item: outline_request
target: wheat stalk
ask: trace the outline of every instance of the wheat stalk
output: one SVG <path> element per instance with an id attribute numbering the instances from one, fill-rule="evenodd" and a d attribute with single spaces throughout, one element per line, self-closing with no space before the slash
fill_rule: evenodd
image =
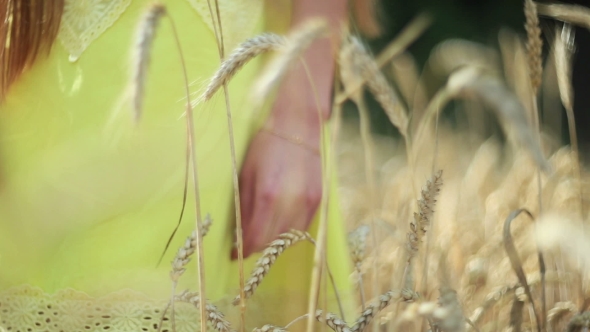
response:
<path id="1" fill-rule="evenodd" d="M 590 29 L 590 8 L 583 6 L 577 5 L 559 4 L 561 3 L 545 4 L 535 2 L 537 9 L 539 15 L 546 16 L 565 22 L 584 27 Z"/>
<path id="2" fill-rule="evenodd" d="M 245 298 L 251 297 L 254 293 L 256 289 L 260 284 L 265 276 L 269 273 L 270 269 L 280 255 L 287 249 L 298 242 L 311 239 L 310 235 L 306 232 L 295 230 L 291 230 L 288 232 L 280 234 L 278 238 L 269 244 L 269 245 L 263 252 L 261 256 L 257 261 L 248 280 L 245 284 L 244 289 Z M 240 294 L 233 299 L 233 305 L 239 304 L 241 299 Z"/>
<path id="3" fill-rule="evenodd" d="M 131 90 L 131 94 L 133 102 L 134 121 L 139 122 L 142 112 L 144 92 L 148 66 L 150 62 L 150 54 L 151 48 L 160 19 L 166 14 L 166 10 L 165 6 L 159 3 L 153 3 L 148 9 L 141 20 L 136 39 L 135 53 L 133 57 L 133 67 Z"/>
<path id="4" fill-rule="evenodd" d="M 205 302 L 205 309 L 207 314 L 206 318 L 209 323 L 213 326 L 213 328 L 220 332 L 235 332 L 231 328 L 231 324 L 225 319 L 224 315 L 215 305 Z M 202 300 L 199 294 L 194 292 L 184 291 L 183 293 L 175 297 L 176 302 L 177 301 L 189 303 L 198 308 L 202 306 Z"/>
<path id="5" fill-rule="evenodd" d="M 202 98 L 205 101 L 209 100 L 223 84 L 228 83 L 235 74 L 247 63 L 252 59 L 261 54 L 284 47 L 286 42 L 284 37 L 271 33 L 265 33 L 249 39 L 243 42 L 224 60 L 219 68 L 211 79 Z"/>
<path id="6" fill-rule="evenodd" d="M 186 96 L 186 106 L 187 152 L 187 163 L 191 163 L 192 169 L 193 187 L 195 199 L 196 246 L 196 250 L 198 254 L 198 262 L 199 286 L 201 294 L 205 294 L 205 283 L 203 253 L 201 229 L 201 218 L 200 199 L 194 130 L 193 112 L 191 103 L 187 70 L 181 45 L 173 18 L 168 14 L 169 21 L 172 28 L 172 33 L 179 57 L 181 65 Z M 139 121 L 141 114 L 144 88 L 151 47 L 159 21 L 167 12 L 165 6 L 156 2 L 150 6 L 141 22 L 140 28 L 138 34 L 136 50 L 137 54 L 135 58 L 137 62 L 133 67 L 135 71 L 133 77 L 132 91 L 133 107 L 136 121 Z M 182 258 L 179 259 L 176 265 L 173 265 L 173 272 L 170 274 L 173 281 L 173 296 L 176 285 L 176 281 L 182 273 L 182 265 L 188 263 L 186 256 L 184 263 Z M 201 317 L 204 321 L 205 315 L 205 310 L 201 309 Z M 181 249 L 178 254 L 181 256 L 186 253 Z M 203 322 L 202 331 L 206 332 L 206 326 Z M 172 323 L 173 330 L 175 328 L 175 322 L 173 316 Z M 173 314 L 174 314 L 174 301 L 171 301 Z M 174 268 L 181 268 L 174 272 Z M 188 181 L 187 176 L 184 181 Z M 190 243 L 188 247 L 193 246 Z"/>
<path id="7" fill-rule="evenodd" d="M 236 221 L 235 226 L 237 241 L 239 285 L 241 298 L 244 299 L 244 267 L 243 244 L 243 238 L 241 214 L 240 195 L 238 173 L 237 161 L 234 137 L 233 122 L 227 82 L 223 82 L 223 87 L 227 121 L 231 161 L 232 165 L 232 175 L 234 194 L 234 206 Z M 214 15 L 211 0 L 207 0 L 207 4 L 212 21 L 220 59 L 222 62 L 225 57 L 225 50 L 223 32 L 223 26 L 218 1 L 214 0 L 215 6 L 216 16 Z M 240 332 L 244 332 L 245 324 L 245 319 L 246 305 L 242 299 L 240 309 Z M 202 321 L 201 329 L 205 331 L 206 327 Z"/>

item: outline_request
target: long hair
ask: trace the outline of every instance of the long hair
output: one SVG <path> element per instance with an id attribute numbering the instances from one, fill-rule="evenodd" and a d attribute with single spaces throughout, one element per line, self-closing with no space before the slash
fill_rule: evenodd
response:
<path id="1" fill-rule="evenodd" d="M 0 0 L 0 103 L 4 98 L 11 84 L 28 68 L 32 65 L 39 55 L 47 55 L 57 35 L 64 7 L 64 0 Z"/>

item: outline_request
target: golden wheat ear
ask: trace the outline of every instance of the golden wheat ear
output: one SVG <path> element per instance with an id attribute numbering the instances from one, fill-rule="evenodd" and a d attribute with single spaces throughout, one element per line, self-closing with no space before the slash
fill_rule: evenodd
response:
<path id="1" fill-rule="evenodd" d="M 247 63 L 254 58 L 264 53 L 284 47 L 286 42 L 284 37 L 271 33 L 265 33 L 249 39 L 240 44 L 222 63 L 220 67 L 211 79 L 202 97 L 203 101 L 208 101 L 223 84 L 228 83 L 235 74 Z"/>
<path id="2" fill-rule="evenodd" d="M 311 239 L 311 236 L 306 232 L 295 230 L 290 231 L 279 235 L 278 239 L 274 240 L 263 252 L 261 256 L 257 261 L 248 280 L 247 281 L 244 288 L 244 294 L 246 299 L 252 296 L 257 288 L 261 283 L 264 278 L 269 272 L 271 268 L 282 253 L 290 247 L 299 242 Z M 241 296 L 239 295 L 233 299 L 233 305 L 238 305 L 241 300 Z"/>
<path id="3" fill-rule="evenodd" d="M 527 41 L 526 43 L 527 57 L 529 68 L 529 73 L 533 90 L 533 95 L 536 96 L 542 81 L 542 51 L 543 43 L 541 37 L 541 31 L 538 17 L 536 4 L 531 0 L 524 0 L 524 11 L 526 20 L 525 25 L 525 29 L 527 33 Z"/>
<path id="4" fill-rule="evenodd" d="M 326 324 L 327 326 L 335 332 L 351 332 L 351 330 L 345 321 L 339 317 L 335 314 L 329 312 L 324 315 L 323 310 L 316 310 L 315 317 L 318 322 Z"/>
<path id="5" fill-rule="evenodd" d="M 483 303 L 476 308 L 473 312 L 469 318 L 473 324 L 477 325 L 489 310 L 493 308 L 496 303 L 497 303 L 505 297 L 513 294 L 518 287 L 513 285 L 511 286 L 505 286 L 499 287 L 493 290 L 485 296 Z"/>
<path id="6" fill-rule="evenodd" d="M 273 89 L 282 79 L 295 62 L 312 43 L 313 41 L 326 35 L 328 31 L 328 23 L 323 19 L 310 19 L 294 29 L 286 38 L 286 44 L 279 50 L 279 54 L 266 66 L 254 88 L 253 97 L 254 101 L 260 101 L 265 100 Z"/>
<path id="7" fill-rule="evenodd" d="M 363 310 L 365 309 L 364 306 L 365 298 L 363 281 L 361 265 L 363 261 L 365 256 L 366 244 L 366 240 L 368 235 L 370 231 L 370 227 L 367 225 L 361 225 L 349 233 L 348 237 L 349 247 L 351 252 L 351 256 L 356 272 L 358 276 L 358 284 L 361 300 Z"/>
<path id="8" fill-rule="evenodd" d="M 392 290 L 380 295 L 378 299 L 373 303 L 369 305 L 355 321 L 351 328 L 350 327 L 351 332 L 362 332 L 372 321 L 378 313 L 392 303 L 400 301 L 405 302 L 412 302 L 418 299 L 418 294 L 409 289 L 404 289 L 401 291 L 396 291 Z"/>
<path id="9" fill-rule="evenodd" d="M 414 285 L 413 274 L 413 265 L 423 239 L 430 224 L 434 213 L 434 207 L 436 203 L 436 199 L 439 193 L 443 183 L 442 178 L 442 170 L 440 170 L 432 175 L 421 192 L 421 197 L 418 201 L 418 212 L 414 214 L 414 219 L 410 224 L 410 231 L 407 235 L 407 239 L 406 248 L 408 257 L 404 281 L 404 284 L 407 289 L 413 289 Z"/>
<path id="10" fill-rule="evenodd" d="M 173 282 L 177 282 L 180 277 L 186 270 L 186 266 L 189 262 L 191 256 L 195 253 L 197 245 L 197 233 L 195 229 L 191 234 L 186 240 L 183 246 L 179 248 L 177 253 L 175 257 L 172 262 L 172 268 L 170 274 L 170 276 Z M 204 237 L 209 231 L 210 227 L 212 224 L 212 219 L 208 213 L 202 224 L 201 229 L 201 236 Z"/>
<path id="11" fill-rule="evenodd" d="M 577 306 L 573 302 L 569 301 L 563 302 L 557 302 L 553 308 L 548 311 L 548 323 L 555 332 L 557 330 L 557 326 L 560 322 L 564 318 L 569 315 L 575 314 L 578 310 Z"/>
<path id="12" fill-rule="evenodd" d="M 407 112 L 401 103 L 396 91 L 391 86 L 381 71 L 375 61 L 369 54 L 359 39 L 353 36 L 348 37 L 345 42 L 340 53 L 341 69 L 343 74 L 343 78 L 348 80 L 351 84 L 346 84 L 348 90 L 352 90 L 360 82 L 365 82 L 369 90 L 385 111 L 392 124 L 396 127 L 404 138 L 407 138 L 408 117 Z"/>

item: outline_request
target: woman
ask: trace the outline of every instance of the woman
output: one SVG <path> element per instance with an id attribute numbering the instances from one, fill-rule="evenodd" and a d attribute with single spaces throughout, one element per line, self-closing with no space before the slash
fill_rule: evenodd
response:
<path id="1" fill-rule="evenodd" d="M 169 265 L 164 263 L 154 268 L 174 227 L 182 199 L 185 141 L 182 73 L 170 24 L 162 21 L 154 39 L 144 99 L 144 113 L 138 126 L 132 122 L 128 102 L 120 97 L 128 86 L 129 54 L 138 24 L 149 3 L 143 0 L 65 0 L 65 8 L 59 1 L 5 0 L 1 2 L 3 36 L 0 126 L 1 185 L 0 190 L 0 327 L 13 331 L 157 331 L 163 307 L 170 296 Z M 247 274 L 261 249 L 279 234 L 291 228 L 308 229 L 321 197 L 320 158 L 313 147 L 319 147 L 320 124 L 310 83 L 299 67 L 289 73 L 282 84 L 264 130 L 253 132 L 255 112 L 248 107 L 248 88 L 261 64 L 256 59 L 242 70 L 229 85 L 238 158 L 244 160 L 240 177 L 242 214 Z M 195 108 L 195 127 L 201 187 L 201 208 L 215 220 L 204 242 L 207 297 L 231 315 L 235 310 L 226 305 L 238 292 L 237 263 L 230 260 L 233 236 L 231 163 L 223 98 Z M 311 245 L 301 243 L 283 254 L 249 304 L 248 326 L 267 323 L 281 325 L 306 312 L 313 253 Z M 335 35 L 345 15 L 345 1 L 294 0 L 290 20 L 286 19 L 288 4 L 272 1 L 263 15 L 263 0 L 249 0 L 241 2 L 219 1 L 227 50 L 261 30 L 262 22 L 290 22 L 293 27 L 313 15 L 327 18 Z M 212 75 L 220 63 L 205 0 L 174 0 L 165 4 L 177 27 L 190 80 L 202 82 Z M 331 39 L 324 39 L 313 44 L 304 57 L 310 67 L 325 119 L 329 118 L 331 83 L 334 66 Z M 328 258 L 339 287 L 347 293 L 348 261 L 343 229 L 333 198 L 330 207 Z M 168 263 L 194 227 L 194 216 L 189 207 L 177 234 L 163 260 Z M 198 311 L 177 307 L 176 326 L 178 331 L 198 329 Z M 195 267 L 191 265 L 180 281 L 178 289 L 198 290 Z M 295 144 L 288 137 L 301 137 L 303 144 Z M 61 45 L 54 43 L 56 33 Z"/>

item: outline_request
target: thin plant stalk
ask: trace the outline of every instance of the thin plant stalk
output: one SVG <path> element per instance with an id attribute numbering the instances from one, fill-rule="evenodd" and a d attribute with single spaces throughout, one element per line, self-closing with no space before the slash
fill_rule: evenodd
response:
<path id="1" fill-rule="evenodd" d="M 321 135 L 320 144 L 321 157 L 322 165 L 321 169 L 322 183 L 322 196 L 320 204 L 320 220 L 317 238 L 318 238 L 314 254 L 314 267 L 312 273 L 312 281 L 309 298 L 308 309 L 307 332 L 313 332 L 315 312 L 317 308 L 317 303 L 319 296 L 319 290 L 321 282 L 322 267 L 325 263 L 326 257 L 327 231 L 327 218 L 329 202 L 329 183 L 331 174 L 330 170 L 332 165 L 329 162 L 332 151 L 325 148 L 326 134 L 323 127 L 324 123 L 320 105 L 319 97 L 309 69 L 304 59 L 300 60 L 305 71 L 313 92 L 317 108 L 317 112 Z"/>
<path id="2" fill-rule="evenodd" d="M 234 201 L 236 220 L 236 230 L 238 258 L 239 281 L 240 293 L 240 331 L 245 332 L 245 317 L 246 307 L 244 289 L 245 283 L 244 264 L 243 241 L 243 237 L 240 200 L 239 185 L 236 154 L 235 150 L 235 146 L 232 116 L 227 81 L 223 87 L 226 110 L 232 167 L 232 172 L 234 192 Z M 211 0 L 207 0 L 208 6 L 213 23 L 215 35 L 217 41 L 220 61 L 224 60 L 224 42 L 221 18 L 218 1 L 215 0 L 215 16 L 211 4 Z M 218 28 L 216 27 L 215 20 L 216 15 L 217 19 Z"/>
<path id="3" fill-rule="evenodd" d="M 186 144 L 185 167 L 183 194 L 181 209 L 177 224 L 169 238 L 161 255 L 156 266 L 157 267 L 160 265 L 172 241 L 180 226 L 184 213 L 186 206 L 188 191 L 188 186 L 189 168 L 191 151 L 190 147 L 190 143 L 188 133 L 187 135 Z M 188 131 L 188 125 L 187 123 L 187 133 Z"/>
<path id="4" fill-rule="evenodd" d="M 424 255 L 423 267 L 422 290 L 422 294 L 427 294 L 428 288 L 427 289 L 428 281 L 428 273 L 429 251 L 432 243 L 433 233 L 435 228 L 434 225 L 434 218 L 432 218 L 430 227 L 431 231 L 425 235 L 427 237 L 426 240 Z M 439 145 L 439 118 L 440 112 L 436 112 L 435 127 L 435 143 L 431 173 L 434 174 L 437 168 L 436 162 L 438 157 Z"/>
<path id="5" fill-rule="evenodd" d="M 364 288 L 362 275 L 358 269 L 357 272 L 359 276 L 358 285 L 359 283 L 359 289 L 361 301 L 361 308 L 363 312 L 365 309 L 365 305 L 366 297 L 364 292 Z"/>
<path id="6" fill-rule="evenodd" d="M 360 124 L 360 133 L 364 148 L 365 164 L 365 175 L 367 184 L 369 188 L 369 192 L 371 204 L 371 226 L 373 230 L 377 230 L 376 223 L 376 218 L 375 214 L 377 207 L 375 206 L 377 200 L 376 183 L 374 173 L 374 143 L 371 136 L 370 117 L 370 113 L 363 98 L 362 93 L 358 93 L 356 98 L 353 97 L 359 110 Z M 373 274 L 372 277 L 372 296 L 374 297 L 378 295 L 378 284 L 377 275 L 380 268 L 377 264 L 377 260 L 373 258 L 372 263 Z M 371 233 L 374 249 L 374 256 L 379 258 L 379 253 L 377 233 L 376 231 L 372 231 Z"/>
<path id="7" fill-rule="evenodd" d="M 204 262 L 204 252 L 202 240 L 201 225 L 202 225 L 198 176 L 195 141 L 194 134 L 193 110 L 191 105 L 188 76 L 186 70 L 186 66 L 175 24 L 172 18 L 168 15 L 171 25 L 183 70 L 183 75 L 185 83 L 186 95 L 187 100 L 186 105 L 187 132 L 190 148 L 190 156 L 192 168 L 193 188 L 195 198 L 196 230 L 198 276 L 199 280 L 199 291 L 203 299 L 206 297 Z M 201 304 L 200 308 L 201 324 L 201 331 L 206 332 L 207 326 L 207 316 L 205 306 Z"/>
<path id="8" fill-rule="evenodd" d="M 297 322 L 302 320 L 308 318 L 309 315 L 307 313 L 305 314 L 300 316 L 296 318 L 287 324 L 284 328 L 287 329 Z"/>
<path id="9" fill-rule="evenodd" d="M 567 118 L 571 149 L 574 155 L 573 172 L 577 180 L 577 187 L 579 191 L 579 198 L 580 202 L 579 217 L 581 222 L 580 228 L 583 234 L 586 234 L 584 219 L 585 212 L 584 205 L 580 159 L 579 158 L 579 151 L 575 121 L 575 116 L 573 110 L 573 104 L 574 98 L 572 84 L 572 50 L 574 47 L 574 31 L 572 27 L 569 23 L 564 23 L 563 27 L 557 27 L 555 35 L 554 49 L 558 86 L 560 93 L 560 98 L 565 110 Z M 579 286 L 580 298 L 584 299 L 584 293 L 583 278 L 579 278 Z M 579 271 L 585 271 L 585 261 L 578 256 Z M 582 250 L 579 254 L 582 255 Z"/>

